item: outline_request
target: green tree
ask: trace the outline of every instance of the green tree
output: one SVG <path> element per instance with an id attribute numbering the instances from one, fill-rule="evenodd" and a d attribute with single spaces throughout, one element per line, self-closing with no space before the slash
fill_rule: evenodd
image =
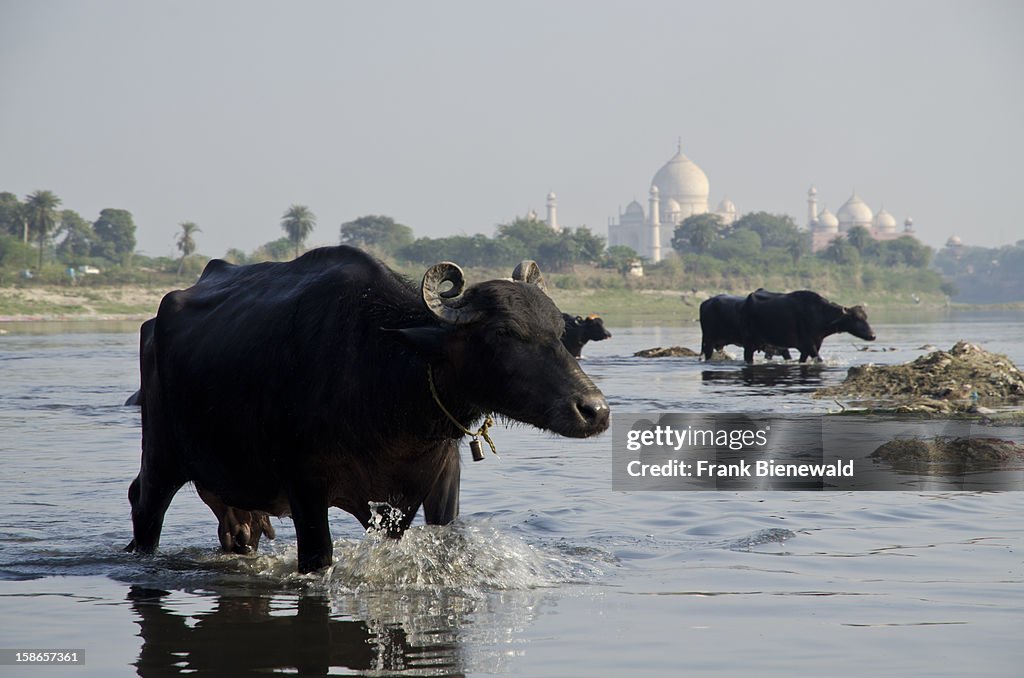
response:
<path id="1" fill-rule="evenodd" d="M 293 204 L 282 216 L 281 226 L 287 234 L 288 239 L 293 245 L 295 258 L 298 257 L 299 249 L 316 225 L 316 217 L 307 206 Z"/>
<path id="2" fill-rule="evenodd" d="M 411 244 L 414 239 L 413 230 L 407 226 L 396 222 L 391 217 L 382 215 L 367 215 L 342 224 L 340 228 L 340 242 L 378 251 L 384 254 L 392 255 L 402 248 Z"/>
<path id="3" fill-rule="evenodd" d="M 776 247 L 786 249 L 793 240 L 800 237 L 800 230 L 789 215 L 776 215 L 762 211 L 745 214 L 732 225 L 731 230 L 736 231 L 747 229 L 755 232 L 759 235 L 764 248 Z"/>
<path id="4" fill-rule="evenodd" d="M 57 255 L 60 260 L 69 264 L 76 264 L 81 263 L 91 255 L 91 251 L 97 240 L 92 224 L 82 217 L 76 212 L 70 209 L 61 211 L 61 221 L 56 233 L 63 234 L 63 240 L 57 245 Z"/>
<path id="5" fill-rule="evenodd" d="M 42 268 L 43 255 L 48 241 L 56 223 L 56 209 L 62 201 L 50 190 L 38 190 L 26 197 L 26 217 L 30 228 L 38 239 L 38 270 Z"/>
<path id="6" fill-rule="evenodd" d="M 604 266 L 611 268 L 615 268 L 619 273 L 624 274 L 628 272 L 633 262 L 640 259 L 639 254 L 629 246 L 617 245 L 607 248 L 604 258 Z"/>
<path id="7" fill-rule="evenodd" d="M 574 237 L 570 229 L 564 229 L 562 233 L 553 238 L 541 242 L 535 249 L 535 254 L 530 255 L 536 260 L 541 269 L 553 272 L 566 272 L 571 271 L 575 263 L 580 259 L 580 246 Z"/>
<path id="8" fill-rule="evenodd" d="M 847 232 L 846 237 L 847 241 L 862 255 L 867 254 L 870 246 L 874 240 L 869 230 L 863 226 L 852 226 Z"/>
<path id="9" fill-rule="evenodd" d="M 242 249 L 234 248 L 229 248 L 226 252 L 223 258 L 227 262 L 238 265 L 241 265 L 249 263 L 249 258 Z"/>
<path id="10" fill-rule="evenodd" d="M 8 192 L 0 192 L 0 234 L 8 234 L 12 236 L 22 237 L 24 242 L 28 240 L 27 222 L 24 218 L 24 206 L 15 194 Z"/>
<path id="11" fill-rule="evenodd" d="M 293 241 L 286 236 L 264 244 L 255 250 L 249 258 L 250 263 L 256 263 L 266 261 L 286 261 L 293 250 Z"/>
<path id="12" fill-rule="evenodd" d="M 510 247 L 520 253 L 519 259 L 530 258 L 536 258 L 538 250 L 543 244 L 556 241 L 561 237 L 561 233 L 553 230 L 544 222 L 534 219 L 520 217 L 509 223 L 498 225 L 495 239 L 506 242 Z"/>
<path id="13" fill-rule="evenodd" d="M 31 261 L 36 258 L 36 253 L 31 246 L 22 242 L 20 235 L 10 235 L 0 234 L 0 278 L 2 278 L 2 268 L 13 268 L 24 269 L 31 265 Z"/>
<path id="14" fill-rule="evenodd" d="M 810 233 L 801 231 L 797 235 L 786 247 L 785 249 L 791 258 L 795 267 L 803 256 L 811 251 L 811 237 Z"/>
<path id="15" fill-rule="evenodd" d="M 880 264 L 886 266 L 899 266 L 903 265 L 915 268 L 925 268 L 930 264 L 934 252 L 931 248 L 910 236 L 902 236 L 893 240 L 876 242 L 875 255 Z"/>
<path id="16" fill-rule="evenodd" d="M 722 238 L 713 241 L 709 250 L 710 254 L 721 260 L 740 260 L 748 262 L 755 262 L 760 260 L 762 251 L 762 240 L 758 233 L 749 229 L 739 229 Z"/>
<path id="17" fill-rule="evenodd" d="M 587 226 L 581 226 L 573 232 L 572 237 L 575 242 L 578 252 L 578 259 L 580 263 L 600 264 L 603 260 L 606 243 L 605 237 L 595 235 Z"/>
<path id="18" fill-rule="evenodd" d="M 842 265 L 851 265 L 860 263 L 861 259 L 859 251 L 846 239 L 841 236 L 836 236 L 825 249 L 821 251 L 820 256 L 826 260 Z"/>
<path id="19" fill-rule="evenodd" d="M 94 249 L 93 255 L 102 257 L 125 266 L 129 265 L 136 246 L 136 227 L 131 213 L 127 210 L 111 208 L 106 208 L 101 211 L 99 218 L 93 223 L 93 228 L 99 241 Z"/>
<path id="20" fill-rule="evenodd" d="M 177 240 L 177 247 L 182 254 L 178 268 L 177 275 L 180 276 L 184 267 L 185 259 L 195 251 L 196 245 L 193 235 L 201 230 L 196 223 L 189 221 L 179 223 L 181 230 Z"/>
<path id="21" fill-rule="evenodd" d="M 680 254 L 691 252 L 702 254 L 707 253 L 713 242 L 719 237 L 722 226 L 721 220 L 717 215 L 710 213 L 693 215 L 684 219 L 674 231 L 671 243 L 674 250 Z"/>

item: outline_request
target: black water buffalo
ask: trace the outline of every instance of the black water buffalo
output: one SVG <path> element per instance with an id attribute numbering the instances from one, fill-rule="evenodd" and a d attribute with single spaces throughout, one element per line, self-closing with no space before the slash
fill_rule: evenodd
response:
<path id="1" fill-rule="evenodd" d="M 276 533 L 267 513 L 259 511 L 248 511 L 227 505 L 216 496 L 200 487 L 196 489 L 200 498 L 214 513 L 218 521 L 218 538 L 224 551 L 242 554 L 255 552 L 263 535 L 267 535 L 269 539 L 274 539 Z M 140 361 L 152 341 L 155 319 L 149 319 L 142 324 L 140 330 Z M 140 388 L 125 401 L 125 406 L 142 406 L 142 389 Z"/>
<path id="2" fill-rule="evenodd" d="M 595 313 L 585 318 L 578 316 L 573 316 L 563 313 L 562 315 L 565 327 L 565 331 L 562 337 L 562 343 L 574 357 L 579 358 L 583 347 L 588 341 L 600 341 L 611 338 L 612 334 L 604 327 L 603 320 Z"/>
<path id="3" fill-rule="evenodd" d="M 715 350 L 720 350 L 727 344 L 745 346 L 746 324 L 744 316 L 744 305 L 747 297 L 723 294 L 719 294 L 702 302 L 699 309 L 699 317 L 702 333 L 701 352 L 705 360 L 710 360 Z M 791 360 L 791 355 L 787 348 L 768 345 L 758 345 L 755 350 L 764 351 L 767 360 L 778 354 L 786 360 Z"/>
<path id="4" fill-rule="evenodd" d="M 458 443 L 472 424 L 491 412 L 569 437 L 588 437 L 607 429 L 609 404 L 560 342 L 564 327 L 559 311 L 543 291 L 541 273 L 531 261 L 517 267 L 512 280 L 492 280 L 465 288 L 461 268 L 447 261 L 427 269 L 419 288 L 355 247 L 331 247 L 314 250 L 291 262 L 236 266 L 214 259 L 194 287 L 165 295 L 142 353 L 142 468 L 129 490 L 135 536 L 127 549 L 148 553 L 157 549 L 164 515 L 176 491 L 189 480 L 227 508 L 292 516 L 297 536 L 299 571 L 310 572 L 333 562 L 327 507 L 343 508 L 368 528 L 382 518 L 390 536 L 401 536 L 421 505 L 428 524 L 445 524 L 457 517 L 460 470 Z"/>
<path id="5" fill-rule="evenodd" d="M 797 348 L 800 352 L 800 363 L 806 362 L 808 357 L 819 358 L 819 349 L 824 338 L 836 333 L 847 332 L 864 340 L 873 341 L 875 336 L 862 306 L 848 308 L 829 301 L 815 292 L 804 290 L 782 294 L 769 292 L 759 289 L 747 297 L 744 303 L 743 313 L 746 324 L 746 336 L 744 344 L 744 361 L 751 363 L 758 346 L 771 345 Z"/>

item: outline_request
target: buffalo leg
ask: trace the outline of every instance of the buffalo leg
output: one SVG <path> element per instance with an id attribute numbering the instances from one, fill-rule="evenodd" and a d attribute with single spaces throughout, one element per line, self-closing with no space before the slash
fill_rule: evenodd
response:
<path id="1" fill-rule="evenodd" d="M 333 561 L 333 546 L 328 521 L 328 503 L 324 488 L 301 485 L 291 487 L 288 494 L 291 512 L 296 532 L 298 551 L 298 568 L 300 573 L 309 573 L 331 565 Z"/>
<path id="2" fill-rule="evenodd" d="M 748 364 L 752 364 L 755 350 L 755 347 L 751 345 L 744 345 L 744 361 Z"/>
<path id="3" fill-rule="evenodd" d="M 158 548 L 165 513 L 178 489 L 186 482 L 184 478 L 172 473 L 164 474 L 155 473 L 146 463 L 144 452 L 143 467 L 136 479 L 131 483 L 128 494 L 132 509 L 133 532 L 134 537 L 126 548 L 127 551 L 135 551 L 143 553 L 152 553 Z M 159 482 L 154 480 L 153 476 L 160 478 Z"/>
<path id="4" fill-rule="evenodd" d="M 423 505 L 425 523 L 435 525 L 445 525 L 450 523 L 458 517 L 459 511 L 460 478 L 460 462 L 457 450 L 449 452 L 447 461 L 424 500 Z"/>

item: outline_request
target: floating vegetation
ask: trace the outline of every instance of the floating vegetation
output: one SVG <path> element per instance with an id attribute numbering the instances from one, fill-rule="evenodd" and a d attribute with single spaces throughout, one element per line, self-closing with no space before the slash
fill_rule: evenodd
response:
<path id="1" fill-rule="evenodd" d="M 897 439 L 881 445 L 869 457 L 893 463 L 913 461 L 947 462 L 969 464 L 996 464 L 1024 458 L 1024 445 L 1011 440 L 989 437 L 946 437 L 941 436 L 931 439 Z"/>
<path id="2" fill-rule="evenodd" d="M 912 412 L 949 414 L 990 412 L 989 408 L 1012 406 L 1024 401 L 1024 375 L 1007 356 L 989 352 L 974 344 L 960 340 L 948 351 L 937 350 L 902 365 L 864 365 L 851 367 L 843 384 L 817 390 L 813 397 L 841 399 L 867 407 L 869 411 Z"/>
<path id="3" fill-rule="evenodd" d="M 643 350 L 633 353 L 635 357 L 651 358 L 672 357 L 696 357 L 701 354 L 689 348 L 681 346 L 673 346 L 671 347 L 657 347 Z"/>

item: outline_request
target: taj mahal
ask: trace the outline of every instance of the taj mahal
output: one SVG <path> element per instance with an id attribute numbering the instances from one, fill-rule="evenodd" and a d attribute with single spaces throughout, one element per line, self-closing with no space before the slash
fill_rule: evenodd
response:
<path id="1" fill-rule="evenodd" d="M 705 172 L 684 154 L 680 142 L 675 153 L 654 175 L 649 189 L 647 210 L 635 199 L 608 224 L 608 246 L 628 246 L 653 263 L 674 255 L 671 242 L 676 227 L 689 216 L 709 213 L 710 186 Z M 876 214 L 855 191 L 834 215 L 826 208 L 818 209 L 817 188 L 811 186 L 808 195 L 808 213 L 806 225 L 812 236 L 812 252 L 824 249 L 834 239 L 855 226 L 864 226 L 875 239 L 887 240 L 914 233 L 912 218 L 905 219 L 903 232 L 898 231 L 895 218 L 882 207 Z M 740 216 L 734 203 L 724 196 L 713 212 L 724 226 L 733 224 Z M 549 223 L 553 207 L 549 195 Z"/>

